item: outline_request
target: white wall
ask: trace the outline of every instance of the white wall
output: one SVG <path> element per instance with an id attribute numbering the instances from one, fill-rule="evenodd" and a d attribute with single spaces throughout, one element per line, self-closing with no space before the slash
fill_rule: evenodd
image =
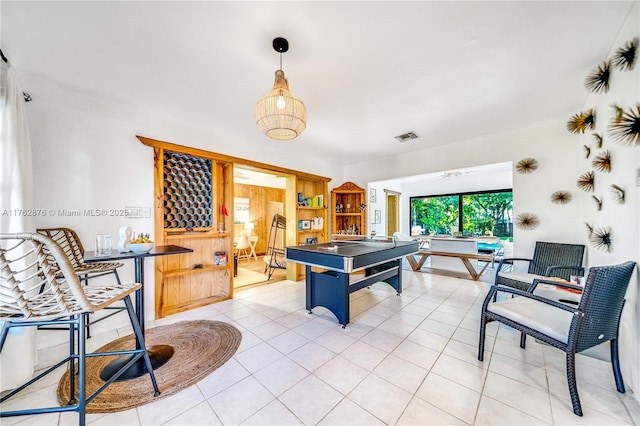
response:
<path id="1" fill-rule="evenodd" d="M 584 159 L 582 145 L 591 143 L 590 135 L 577 136 L 566 131 L 566 123 L 572 114 L 588 108 L 597 108 L 597 131 L 604 134 L 612 111 L 609 106 L 613 101 L 627 108 L 637 105 L 640 99 L 640 67 L 637 63 L 632 72 L 614 72 L 611 81 L 611 91 L 606 95 L 589 95 L 585 89 L 585 99 L 575 99 L 576 110 L 565 117 L 498 134 L 482 136 L 472 140 L 452 141 L 446 145 L 424 149 L 414 152 L 351 165 L 345 168 L 345 180 L 378 181 L 507 161 L 512 161 L 514 165 L 523 158 L 532 157 L 539 161 L 539 169 L 530 174 L 513 173 L 514 216 L 524 212 L 533 212 L 539 216 L 540 226 L 528 232 L 514 228 L 514 256 L 525 257 L 531 255 L 536 240 L 588 244 L 584 222 L 588 221 L 595 227 L 612 226 L 614 240 L 612 253 L 608 253 L 588 248 L 586 262 L 588 266 L 615 264 L 628 260 L 640 262 L 640 179 L 640 150 L 638 146 L 628 147 L 616 145 L 606 138 L 604 148 L 612 150 L 613 168 L 611 174 L 596 173 L 596 193 L 605 200 L 603 211 L 596 211 L 590 194 L 584 193 L 577 188 L 576 181 L 578 176 L 592 168 L 589 160 Z M 640 400 L 640 302 L 638 295 L 640 286 L 637 271 L 630 284 L 620 330 L 620 345 L 622 369 L 626 384 L 635 391 L 635 398 Z M 614 51 L 640 33 L 640 6 L 636 3 L 611 52 L 601 52 L 603 61 Z M 608 187 L 612 182 L 626 189 L 626 203 L 622 205 L 613 204 Z M 568 190 L 574 198 L 568 205 L 557 205 L 550 202 L 550 195 L 557 190 Z M 590 68 L 583 71 L 586 78 Z M 575 83 L 583 86 L 583 80 Z"/>
<path id="2" fill-rule="evenodd" d="M 523 158 L 532 157 L 539 161 L 539 169 L 530 174 L 513 173 L 514 216 L 524 212 L 534 212 L 540 219 L 540 226 L 531 231 L 514 230 L 514 255 L 528 257 L 532 252 L 536 240 L 584 243 L 583 226 L 576 227 L 575 218 L 578 214 L 579 204 L 574 202 L 561 206 L 554 204 L 550 201 L 551 194 L 558 190 L 567 190 L 575 196 L 577 191 L 575 182 L 578 170 L 576 159 L 581 153 L 581 145 L 571 142 L 570 135 L 565 129 L 567 117 L 562 117 L 555 120 L 533 124 L 528 127 L 498 134 L 483 136 L 475 139 L 451 143 L 433 148 L 427 148 L 410 154 L 402 154 L 368 163 L 359 163 L 345 168 L 345 179 L 349 180 L 355 176 L 362 180 L 377 181 L 504 162 L 516 163 Z M 403 212 L 408 210 L 408 199 L 401 188 L 403 195 Z M 576 100 L 577 109 L 582 101 Z M 408 220 L 405 213 L 403 221 Z"/>
<path id="3" fill-rule="evenodd" d="M 595 193 L 583 193 L 578 202 L 581 207 L 580 224 L 587 222 L 595 228 L 611 227 L 613 241 L 611 253 L 588 246 L 588 265 L 593 266 L 615 264 L 630 260 L 640 263 L 640 147 L 615 143 L 607 133 L 607 127 L 614 116 L 614 111 L 610 105 L 614 102 L 627 110 L 640 104 L 640 65 L 636 63 L 634 70 L 625 72 L 612 71 L 609 93 L 603 94 L 590 94 L 581 107 L 582 111 L 594 108 L 596 113 L 596 132 L 604 136 L 603 148 L 595 150 L 591 132 L 583 135 L 570 135 L 573 143 L 592 146 L 591 158 L 587 159 L 583 157 L 579 159 L 580 172 L 585 172 L 593 169 L 591 162 L 594 156 L 606 150 L 610 151 L 612 159 L 612 169 L 610 173 L 595 172 Z M 625 382 L 635 390 L 636 396 L 640 400 L 640 297 L 640 280 L 636 269 L 630 284 L 620 326 L 621 360 Z M 640 5 L 636 3 L 633 10 L 609 52 L 603 52 L 602 60 L 608 58 L 620 47 L 640 34 Z M 625 204 L 616 204 L 610 189 L 610 184 L 616 184 L 625 190 Z M 590 195 L 595 195 L 603 200 L 602 210 L 598 212 Z M 640 61 L 637 53 L 636 62 Z M 592 64 L 594 68 L 600 64 Z"/>
<path id="4" fill-rule="evenodd" d="M 19 73 L 23 87 L 33 95 L 34 101 L 27 104 L 30 132 L 32 137 L 34 173 L 34 208 L 46 210 L 50 215 L 36 218 L 35 227 L 71 227 L 77 231 L 87 251 L 94 250 L 93 236 L 98 233 L 110 233 L 116 244 L 119 227 L 129 225 L 137 232 L 154 233 L 153 218 L 131 219 L 109 214 L 127 206 L 153 208 L 153 149 L 143 145 L 134 135 L 140 135 L 307 172 L 342 180 L 342 170 L 333 165 L 334 161 L 314 155 L 313 161 L 289 158 L 285 150 L 264 149 L 261 153 L 253 149 L 244 149 L 227 136 L 220 135 L 212 128 L 182 121 L 144 107 L 144 100 L 133 100 L 129 102 L 97 96 L 91 92 L 64 85 L 35 74 Z M 145 273 L 145 313 L 147 319 L 154 319 L 154 275 L 153 260 L 147 259 Z M 127 260 L 119 275 L 125 280 L 134 280 L 133 262 Z M 107 216 L 91 216 L 84 213 L 84 209 L 107 210 Z M 81 210 L 80 216 L 62 216 L 58 210 Z"/>
<path id="5" fill-rule="evenodd" d="M 387 231 L 386 196 L 385 190 L 389 190 L 394 192 L 401 193 L 399 201 L 400 203 L 400 232 L 404 232 L 402 225 L 402 214 L 403 202 L 402 185 L 398 182 L 371 182 L 366 186 L 369 196 L 369 202 L 367 206 L 368 233 L 371 234 L 372 230 L 376 232 L 376 236 L 386 236 Z M 375 223 L 375 210 L 380 211 L 380 219 L 379 223 Z M 372 201 L 371 194 L 372 189 L 376 194 L 375 202 Z"/>

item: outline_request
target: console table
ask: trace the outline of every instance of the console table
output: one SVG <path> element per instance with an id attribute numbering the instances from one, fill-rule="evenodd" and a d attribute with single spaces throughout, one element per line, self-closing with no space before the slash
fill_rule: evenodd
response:
<path id="1" fill-rule="evenodd" d="M 147 253 L 137 253 L 131 252 L 121 253 L 115 250 L 108 256 L 102 256 L 96 257 L 94 252 L 85 252 L 84 261 L 87 263 L 109 261 L 117 261 L 127 259 L 133 259 L 135 268 L 135 282 L 142 284 L 141 288 L 136 292 L 135 299 L 135 309 L 143 334 L 145 330 L 144 299 L 144 258 L 149 257 L 188 253 L 194 251 L 191 249 L 173 245 L 167 245 L 163 246 L 157 246 Z M 158 345 L 147 348 L 153 369 L 155 369 L 166 363 L 171 357 L 174 351 L 172 346 L 167 345 Z M 107 365 L 101 373 L 101 378 L 106 381 L 116 372 L 129 361 L 132 355 L 126 355 L 118 358 Z M 123 381 L 142 376 L 147 373 L 146 367 L 142 358 L 138 362 L 134 363 L 128 370 L 119 377 L 116 381 Z M 137 341 L 135 346 L 138 348 Z"/>

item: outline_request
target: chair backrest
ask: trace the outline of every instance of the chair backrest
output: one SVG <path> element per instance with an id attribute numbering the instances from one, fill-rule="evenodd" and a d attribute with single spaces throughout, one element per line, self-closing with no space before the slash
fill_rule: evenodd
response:
<path id="1" fill-rule="evenodd" d="M 77 306 L 86 311 L 92 311 L 93 307 L 87 298 L 72 265 L 61 247 L 49 237 L 36 233 L 19 233 L 17 234 L 0 234 L 0 319 L 18 316 L 22 320 L 30 320 L 47 319 L 47 317 L 58 317 L 78 313 Z"/>
<path id="2" fill-rule="evenodd" d="M 549 267 L 557 265 L 574 266 L 582 266 L 585 245 L 548 242 L 542 242 L 538 241 L 535 245 L 534 253 L 528 269 L 529 274 L 544 275 Z M 575 274 L 575 270 L 560 270 L 554 271 L 554 275 L 568 280 L 571 274 Z"/>
<path id="3" fill-rule="evenodd" d="M 244 235 L 241 235 L 238 239 L 238 241 L 235 247 L 238 250 L 242 250 L 250 248 L 250 242 L 248 236 Z"/>
<path id="4" fill-rule="evenodd" d="M 413 241 L 413 238 L 402 233 L 398 231 L 396 232 L 394 232 L 393 235 L 394 240 L 399 241 Z"/>
<path id="5" fill-rule="evenodd" d="M 625 299 L 625 294 L 636 264 L 635 262 L 630 261 L 621 264 L 612 266 L 594 267 L 590 268 L 586 279 L 585 286 L 578 308 L 579 314 L 574 316 L 569 335 L 570 342 L 574 344 L 577 353 L 617 337 L 619 323 Z"/>
<path id="6" fill-rule="evenodd" d="M 71 263 L 74 268 L 77 268 L 84 263 L 84 253 L 85 251 L 79 237 L 75 231 L 69 228 L 38 228 L 37 232 L 50 238 L 60 246 Z"/>

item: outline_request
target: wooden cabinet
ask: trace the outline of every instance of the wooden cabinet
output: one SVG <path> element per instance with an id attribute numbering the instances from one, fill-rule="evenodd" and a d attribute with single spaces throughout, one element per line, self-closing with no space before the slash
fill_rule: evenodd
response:
<path id="1" fill-rule="evenodd" d="M 328 178 L 319 178 L 292 176 L 287 179 L 287 201 L 286 206 L 287 228 L 287 246 L 328 242 L 328 216 L 327 212 L 328 194 Z M 304 266 L 288 261 L 287 268 L 287 279 L 296 281 L 304 278 Z"/>
<path id="2" fill-rule="evenodd" d="M 153 144 L 155 168 L 154 186 L 155 198 L 155 245 L 175 245 L 191 248 L 193 252 L 174 256 L 158 257 L 155 262 L 155 306 L 157 318 L 206 305 L 232 297 L 233 243 L 231 229 L 233 222 L 233 164 L 209 157 L 203 152 L 194 150 L 176 151 L 172 146 Z"/>
<path id="3" fill-rule="evenodd" d="M 340 186 L 335 188 L 331 192 L 332 239 L 346 239 L 363 238 L 367 235 L 366 218 L 366 191 L 362 188 L 351 182 L 346 182 Z"/>
<path id="4" fill-rule="evenodd" d="M 231 298 L 233 294 L 234 189 L 233 172 L 234 164 L 271 172 L 286 179 L 284 202 L 284 211 L 287 222 L 285 246 L 305 244 L 311 241 L 328 242 L 328 186 L 329 178 L 208 151 L 137 136 L 142 143 L 154 149 L 154 200 L 155 241 L 157 245 L 175 245 L 192 248 L 193 253 L 155 258 L 155 309 L 157 318 Z M 287 279 L 298 281 L 304 277 L 304 267 L 289 261 L 287 268 Z M 226 254 L 226 265 L 216 264 L 216 254 L 222 252 Z M 272 218 L 267 218 L 265 224 L 269 226 Z M 304 202 L 298 203 L 299 193 Z"/>

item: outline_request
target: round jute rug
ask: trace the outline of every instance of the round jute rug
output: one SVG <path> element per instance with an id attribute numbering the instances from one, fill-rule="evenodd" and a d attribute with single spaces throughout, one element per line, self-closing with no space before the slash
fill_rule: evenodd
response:
<path id="1" fill-rule="evenodd" d="M 221 366 L 234 355 L 242 339 L 240 331 L 227 323 L 216 321 L 199 320 L 188 321 L 147 329 L 145 333 L 145 341 L 147 348 L 156 345 L 171 345 L 174 349 L 174 354 L 165 364 L 154 370 L 155 375 L 161 394 L 158 398 L 153 396 L 153 387 L 148 374 L 129 380 L 111 383 L 93 400 L 87 406 L 86 413 L 107 413 L 127 410 L 174 394 L 196 383 Z M 100 377 L 100 373 L 105 366 L 116 357 L 112 356 L 103 356 L 87 358 L 87 394 L 89 395 L 105 383 Z M 95 352 L 103 352 L 132 349 L 136 346 L 133 334 L 115 340 L 100 348 Z M 60 380 L 57 391 L 58 400 L 62 406 L 69 402 L 69 375 L 67 370 Z"/>

